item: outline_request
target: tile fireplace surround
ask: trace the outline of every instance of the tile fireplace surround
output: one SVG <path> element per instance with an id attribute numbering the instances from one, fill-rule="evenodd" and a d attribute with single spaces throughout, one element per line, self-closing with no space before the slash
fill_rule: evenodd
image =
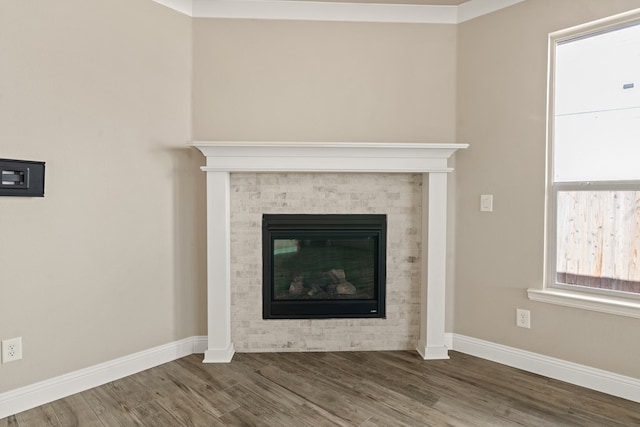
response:
<path id="1" fill-rule="evenodd" d="M 448 355 L 445 343 L 445 303 L 447 174 L 453 170 L 448 167 L 448 159 L 456 150 L 467 148 L 468 144 L 448 143 L 400 143 L 362 142 L 358 143 L 312 142 L 235 142 L 198 141 L 191 143 L 206 156 L 207 164 L 201 169 L 207 173 L 207 255 L 208 281 L 207 285 L 208 345 L 204 359 L 205 364 L 230 362 L 235 351 L 231 336 L 231 243 L 230 174 L 239 172 L 270 173 L 418 173 L 423 175 L 421 241 L 427 243 L 421 245 L 420 320 L 417 350 L 424 359 L 447 359 Z"/>

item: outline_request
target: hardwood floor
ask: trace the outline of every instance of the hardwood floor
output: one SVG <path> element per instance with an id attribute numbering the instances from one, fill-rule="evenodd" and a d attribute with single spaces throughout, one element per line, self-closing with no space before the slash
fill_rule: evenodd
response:
<path id="1" fill-rule="evenodd" d="M 567 426 L 640 426 L 640 404 L 617 398 L 459 353 L 450 352 L 451 360 L 424 362 L 413 352 L 343 352 L 339 353 L 282 353 L 236 354 L 231 364 L 202 364 L 202 355 L 192 355 L 1 420 L 0 427 L 53 426 L 280 426 L 286 427 L 325 426 Z"/>

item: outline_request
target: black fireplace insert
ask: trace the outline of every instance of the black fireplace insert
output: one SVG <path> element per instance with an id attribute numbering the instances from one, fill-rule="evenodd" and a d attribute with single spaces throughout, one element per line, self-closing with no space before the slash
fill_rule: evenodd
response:
<path id="1" fill-rule="evenodd" d="M 386 255 L 386 215 L 348 214 L 313 215 L 305 214 L 264 214 L 263 222 L 263 319 L 337 318 L 385 318 Z"/>

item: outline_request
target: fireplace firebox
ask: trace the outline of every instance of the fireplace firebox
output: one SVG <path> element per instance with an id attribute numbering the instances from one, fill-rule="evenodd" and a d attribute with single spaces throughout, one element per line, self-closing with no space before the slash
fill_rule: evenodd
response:
<path id="1" fill-rule="evenodd" d="M 346 214 L 315 215 L 303 214 L 264 214 L 263 222 L 263 319 L 339 318 L 385 318 L 386 255 L 386 215 Z"/>

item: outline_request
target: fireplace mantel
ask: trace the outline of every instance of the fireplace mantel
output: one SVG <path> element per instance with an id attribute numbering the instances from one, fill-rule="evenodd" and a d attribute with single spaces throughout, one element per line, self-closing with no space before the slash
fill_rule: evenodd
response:
<path id="1" fill-rule="evenodd" d="M 230 172 L 316 172 L 339 173 L 355 172 L 378 173 L 423 173 L 423 205 L 422 220 L 422 241 L 428 243 L 422 245 L 421 286 L 420 304 L 421 308 L 420 335 L 417 350 L 424 359 L 447 359 L 448 355 L 445 339 L 446 230 L 447 174 L 453 170 L 448 165 L 448 159 L 456 150 L 468 148 L 468 144 L 450 143 L 325 142 L 242 142 L 196 141 L 191 143 L 206 156 L 207 164 L 201 169 L 207 173 L 207 184 L 208 342 L 204 363 L 230 362 L 235 351 L 231 337 L 231 320 L 230 193 Z"/>
<path id="2" fill-rule="evenodd" d="M 388 173 L 392 172 L 405 173 L 450 172 L 446 161 L 456 150 L 467 147 L 467 144 L 401 143 L 362 142 L 356 143 L 286 142 L 220 142 L 196 141 L 191 144 L 198 148 L 207 158 L 207 165 L 202 170 L 209 172 L 219 171 L 228 172 L 352 172 Z"/>

